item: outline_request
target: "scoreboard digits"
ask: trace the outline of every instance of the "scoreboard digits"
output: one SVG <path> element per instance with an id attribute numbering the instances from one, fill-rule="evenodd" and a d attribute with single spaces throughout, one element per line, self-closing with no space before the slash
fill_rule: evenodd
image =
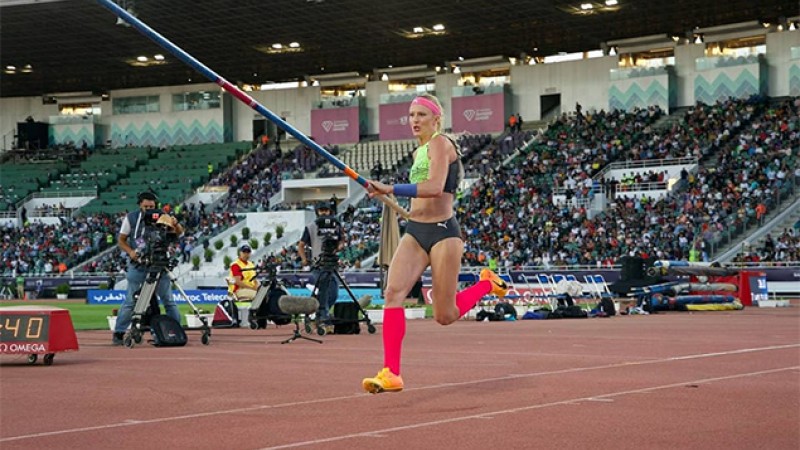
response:
<path id="1" fill-rule="evenodd" d="M 12 315 L 6 315 L 0 314 L 0 342 L 46 342 L 48 339 L 48 325 L 49 315 L 16 314 Z"/>

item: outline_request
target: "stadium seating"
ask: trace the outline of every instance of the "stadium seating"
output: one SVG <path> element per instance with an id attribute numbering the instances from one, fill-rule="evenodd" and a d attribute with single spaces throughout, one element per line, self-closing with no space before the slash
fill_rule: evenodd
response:
<path id="1" fill-rule="evenodd" d="M 27 196 L 38 191 L 41 187 L 46 185 L 55 177 L 66 172 L 68 168 L 66 163 L 62 161 L 4 163 L 0 171 L 2 175 L 0 185 L 0 211 L 13 211 L 16 204 Z"/>
<path id="2" fill-rule="evenodd" d="M 610 266 L 623 255 L 655 256 L 670 259 L 685 259 L 695 249 L 705 261 L 748 228 L 760 226 L 800 185 L 800 124 L 798 99 L 771 102 L 755 98 L 720 102 L 714 105 L 696 105 L 681 112 L 680 119 L 659 127 L 660 110 L 652 108 L 625 113 L 618 111 L 563 115 L 538 137 L 531 133 L 461 136 L 458 141 L 466 167 L 478 180 L 457 198 L 457 216 L 465 232 L 464 266 L 486 265 L 493 258 L 502 269 L 532 265 L 555 267 L 581 265 Z M 232 212 L 286 208 L 293 205 L 268 205 L 284 178 L 303 175 L 301 168 L 316 170 L 318 161 L 301 146 L 283 154 L 272 148 L 259 148 L 242 158 L 243 144 L 212 144 L 168 149 L 132 149 L 96 152 L 71 171 L 64 162 L 3 164 L 2 200 L 7 207 L 32 192 L 98 191 L 98 198 L 58 228 L 37 225 L 5 232 L 5 256 L 22 249 L 21 258 L 5 258 L 4 270 L 50 271 L 63 261 L 71 268 L 90 258 L 107 245 L 107 235 L 116 235 L 122 212 L 131 208 L 137 193 L 148 188 L 158 193 L 162 202 L 179 206 L 190 191 L 209 180 L 208 164 L 215 170 L 211 184 L 228 186 L 229 196 L 221 211 L 202 216 L 196 211 L 184 211 L 193 245 L 237 221 Z M 552 192 L 569 180 L 579 180 L 587 196 L 601 192 L 602 186 L 590 178 L 611 162 L 686 157 L 698 157 L 702 162 L 696 173 L 686 174 L 685 188 L 660 199 L 619 195 L 605 210 L 591 217 L 585 206 L 554 204 Z M 349 242 L 341 257 L 343 268 L 358 266 L 378 249 L 380 209 L 373 201 L 366 200 L 342 214 Z M 372 142 L 341 150 L 345 162 L 367 174 L 379 159 L 390 182 L 405 181 L 414 141 Z M 755 255 L 760 260 L 798 260 L 799 225 L 772 234 Z M 301 268 L 295 246 L 289 246 L 257 262 L 273 261 L 288 270 Z M 115 251 L 80 268 L 89 271 L 117 271 L 125 264 Z M 502 161 L 522 145 L 520 155 L 505 167 Z M 642 175 L 642 182 L 659 177 L 658 171 Z"/>

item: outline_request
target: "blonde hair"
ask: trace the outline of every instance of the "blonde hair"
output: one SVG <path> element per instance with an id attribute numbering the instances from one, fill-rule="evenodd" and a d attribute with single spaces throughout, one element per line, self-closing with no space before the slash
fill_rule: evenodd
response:
<path id="1" fill-rule="evenodd" d="M 417 97 L 421 97 L 426 99 L 436 104 L 436 105 L 442 113 L 438 116 L 439 120 L 436 130 L 437 132 L 441 133 L 444 127 L 443 122 L 444 124 L 444 109 L 441 104 L 439 100 L 436 96 L 426 93 L 417 95 Z"/>
<path id="2" fill-rule="evenodd" d="M 461 183 L 465 177 L 465 169 L 461 160 L 462 154 L 459 146 L 457 137 L 451 133 L 443 133 L 444 125 L 444 109 L 441 104 L 441 103 L 437 97 L 431 94 L 424 93 L 417 96 L 422 97 L 432 102 L 434 102 L 441 112 L 436 130 L 439 134 L 446 137 L 454 147 L 457 157 L 459 168 L 456 186 L 457 191 Z"/>

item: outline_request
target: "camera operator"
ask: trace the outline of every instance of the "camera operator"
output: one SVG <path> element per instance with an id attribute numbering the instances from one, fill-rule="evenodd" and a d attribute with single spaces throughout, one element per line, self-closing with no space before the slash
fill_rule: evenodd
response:
<path id="1" fill-rule="evenodd" d="M 333 207 L 327 202 L 321 202 L 316 205 L 317 220 L 306 226 L 302 237 L 298 244 L 298 248 L 301 258 L 304 267 L 309 266 L 306 247 L 310 245 L 312 257 L 316 263 L 314 268 L 313 279 L 317 288 L 317 293 L 319 308 L 317 315 L 318 323 L 325 324 L 330 321 L 330 309 L 336 301 L 338 294 L 338 281 L 335 274 L 338 264 L 338 250 L 344 245 L 344 234 L 341 226 L 333 214 Z M 326 331 L 332 331 L 330 326 L 326 326 Z"/>
<path id="2" fill-rule="evenodd" d="M 117 321 L 112 340 L 112 345 L 122 345 L 124 334 L 131 322 L 136 299 L 135 295 L 142 287 L 150 270 L 147 265 L 146 250 L 153 244 L 147 240 L 154 240 L 154 236 L 158 236 L 160 232 L 169 233 L 177 237 L 183 233 L 183 229 L 174 217 L 167 215 L 156 209 L 157 196 L 151 192 L 142 192 L 137 196 L 138 210 L 131 212 L 123 219 L 118 239 L 118 245 L 130 258 L 126 273 L 127 285 L 126 298 L 119 310 Z M 171 295 L 171 282 L 168 276 L 161 276 L 156 289 L 156 295 L 164 305 L 167 315 L 181 323 L 180 313 Z M 153 216 L 158 216 L 157 222 L 152 220 Z"/>

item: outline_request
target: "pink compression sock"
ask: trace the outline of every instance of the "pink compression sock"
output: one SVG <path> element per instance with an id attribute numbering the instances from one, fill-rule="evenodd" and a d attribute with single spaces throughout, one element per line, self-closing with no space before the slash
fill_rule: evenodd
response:
<path id="1" fill-rule="evenodd" d="M 400 364 L 402 345 L 406 328 L 406 322 L 404 308 L 400 307 L 384 309 L 383 328 L 384 360 L 384 367 L 388 367 L 395 375 L 400 375 Z"/>
<path id="2" fill-rule="evenodd" d="M 463 317 L 468 311 L 474 307 L 481 298 L 491 292 L 492 286 L 490 280 L 481 280 L 472 286 L 461 291 L 456 294 L 456 305 L 459 310 L 459 317 Z"/>

